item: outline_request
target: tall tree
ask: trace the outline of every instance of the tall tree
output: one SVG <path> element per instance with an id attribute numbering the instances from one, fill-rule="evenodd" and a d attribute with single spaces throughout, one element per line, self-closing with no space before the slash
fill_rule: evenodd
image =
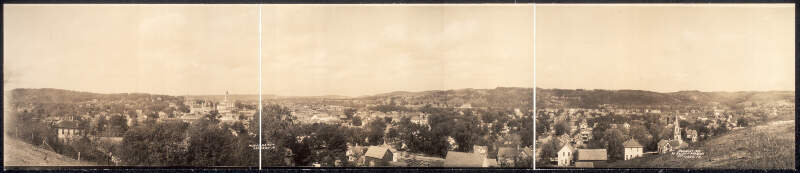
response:
<path id="1" fill-rule="evenodd" d="M 111 132 L 115 136 L 119 136 L 123 134 L 128 130 L 127 119 L 126 117 L 119 115 L 113 115 L 110 119 L 109 123 Z"/>
<path id="2" fill-rule="evenodd" d="M 239 164 L 241 163 L 233 163 L 235 156 L 235 139 L 229 130 L 217 127 L 216 125 L 202 126 L 202 124 L 198 123 L 198 127 L 194 128 L 189 141 L 187 152 L 189 158 L 187 161 L 194 166 L 230 166 Z"/>
<path id="3" fill-rule="evenodd" d="M 264 153 L 262 157 L 262 164 L 268 166 L 287 166 L 286 160 L 289 151 L 295 154 L 302 153 L 297 146 L 296 140 L 299 135 L 293 121 L 293 117 L 290 110 L 288 108 L 275 104 L 270 104 L 262 106 L 262 113 L 260 118 L 258 113 L 254 113 L 252 116 L 250 125 L 248 129 L 256 134 L 254 138 L 258 139 L 258 132 L 261 131 L 262 139 L 260 142 L 264 147 Z M 258 140 L 254 140 L 255 145 L 259 144 Z M 261 127 L 259 127 L 259 119 L 261 119 Z"/>
<path id="4" fill-rule="evenodd" d="M 124 137 L 118 152 L 125 165 L 160 166 L 177 166 L 186 165 L 186 146 L 184 141 L 188 127 L 188 123 L 178 122 L 164 122 L 166 123 L 144 124 L 134 128 L 127 132 Z"/>
<path id="5" fill-rule="evenodd" d="M 607 143 L 607 146 L 606 146 L 610 160 L 620 160 L 624 158 L 624 149 L 623 144 L 626 140 L 626 136 L 618 129 L 609 129 L 604 132 L 604 139 Z"/>
<path id="6" fill-rule="evenodd" d="M 553 158 L 556 158 L 558 150 L 562 147 L 562 145 L 558 139 L 552 138 L 551 139 L 546 142 L 545 142 L 540 146 L 538 146 L 538 149 L 541 149 L 541 159 L 538 160 L 543 160 L 544 163 L 549 163 L 548 161 Z"/>
<path id="7" fill-rule="evenodd" d="M 569 133 L 571 130 L 569 124 L 568 125 L 566 121 L 561 121 L 556 124 L 554 128 L 555 128 L 555 135 L 558 136 L 562 135 L 563 134 Z"/>
<path id="8" fill-rule="evenodd" d="M 357 117 L 353 117 L 351 121 L 352 121 L 352 125 L 357 126 L 361 126 L 362 124 L 362 119 L 360 117 L 356 116 Z"/>
<path id="9" fill-rule="evenodd" d="M 383 144 L 383 140 L 384 134 L 386 128 L 386 124 L 385 120 L 381 119 L 375 119 L 367 124 L 367 130 L 368 144 L 371 145 L 378 145 Z"/>
<path id="10" fill-rule="evenodd" d="M 355 116 L 356 110 L 352 108 L 348 108 L 346 109 L 345 109 L 343 113 L 345 114 L 348 119 L 349 119 L 353 118 L 354 114 Z"/>

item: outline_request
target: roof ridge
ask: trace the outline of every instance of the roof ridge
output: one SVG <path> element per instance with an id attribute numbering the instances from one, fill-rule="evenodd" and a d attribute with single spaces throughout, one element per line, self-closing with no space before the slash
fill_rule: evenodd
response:
<path id="1" fill-rule="evenodd" d="M 643 147 L 643 145 L 642 145 L 636 140 L 632 138 L 623 143 L 623 146 L 626 147 Z"/>

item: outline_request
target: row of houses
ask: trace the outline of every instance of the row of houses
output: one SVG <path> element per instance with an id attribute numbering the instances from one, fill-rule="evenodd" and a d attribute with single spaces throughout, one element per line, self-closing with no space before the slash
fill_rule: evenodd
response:
<path id="1" fill-rule="evenodd" d="M 448 151 L 445 158 L 431 157 L 396 150 L 388 145 L 380 145 L 378 146 L 349 146 L 348 150 L 346 154 L 349 161 L 356 164 L 356 166 L 382 167 L 386 166 L 399 167 L 489 167 L 514 166 L 516 160 L 523 158 L 533 158 L 532 148 L 525 148 L 519 149 L 508 147 L 499 147 L 495 158 L 491 157 L 487 146 L 473 146 L 473 152 L 466 152 Z"/>
<path id="2" fill-rule="evenodd" d="M 568 142 L 563 142 L 566 144 L 558 151 L 557 166 L 572 166 L 573 155 L 578 155 L 577 159 L 575 159 L 575 167 L 592 167 L 596 161 L 607 161 L 607 154 L 606 149 L 577 149 Z M 673 135 L 673 139 L 667 140 L 662 140 L 658 142 L 658 153 L 665 154 L 688 146 L 688 144 L 683 141 L 679 121 L 678 115 L 676 113 L 673 126 L 674 130 Z M 644 151 L 643 150 L 644 146 L 634 139 L 632 138 L 622 143 L 624 150 L 624 160 L 629 160 L 643 156 Z M 696 131 L 686 130 L 690 133 L 694 133 L 693 141 L 696 141 Z M 598 156 L 602 153 L 602 157 Z M 599 159 L 601 160 L 594 160 Z"/>
<path id="3" fill-rule="evenodd" d="M 561 167 L 567 167 L 572 166 L 580 168 L 592 168 L 599 164 L 604 163 L 608 161 L 608 154 L 606 149 L 578 149 L 568 144 L 562 147 L 557 153 L 557 165 Z M 622 144 L 624 148 L 624 160 L 630 160 L 635 158 L 642 157 L 643 151 L 644 146 L 640 144 L 634 139 L 630 139 Z"/>

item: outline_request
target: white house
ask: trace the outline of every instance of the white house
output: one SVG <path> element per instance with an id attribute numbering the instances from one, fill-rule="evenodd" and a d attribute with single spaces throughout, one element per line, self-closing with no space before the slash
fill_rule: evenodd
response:
<path id="1" fill-rule="evenodd" d="M 85 136 L 85 131 L 81 128 L 79 126 L 77 122 L 72 120 L 63 120 L 59 122 L 58 122 L 56 126 L 57 130 L 57 135 L 58 139 L 64 143 L 67 143 L 79 138 L 83 136 Z"/>
<path id="2" fill-rule="evenodd" d="M 624 160 L 630 160 L 634 158 L 641 157 L 643 153 L 643 146 L 634 139 L 631 139 L 623 143 L 624 149 Z"/>
<path id="3" fill-rule="evenodd" d="M 566 145 L 564 145 L 558 152 L 558 159 L 557 157 L 558 162 L 557 166 L 570 166 L 573 159 L 574 149 L 573 147 L 568 144 Z"/>

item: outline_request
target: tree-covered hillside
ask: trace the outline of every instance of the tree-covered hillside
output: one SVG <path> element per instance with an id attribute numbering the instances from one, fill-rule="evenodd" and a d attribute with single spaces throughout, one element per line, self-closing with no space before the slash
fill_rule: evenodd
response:
<path id="1" fill-rule="evenodd" d="M 544 107 L 572 107 L 595 108 L 601 105 L 634 106 L 663 105 L 672 105 L 676 106 L 685 105 L 701 106 L 706 105 L 723 105 L 731 107 L 739 107 L 745 104 L 789 104 L 793 103 L 794 97 L 794 92 L 788 91 L 748 92 L 714 92 L 684 91 L 665 93 L 636 90 L 589 90 L 545 89 L 537 88 L 537 105 Z"/>

